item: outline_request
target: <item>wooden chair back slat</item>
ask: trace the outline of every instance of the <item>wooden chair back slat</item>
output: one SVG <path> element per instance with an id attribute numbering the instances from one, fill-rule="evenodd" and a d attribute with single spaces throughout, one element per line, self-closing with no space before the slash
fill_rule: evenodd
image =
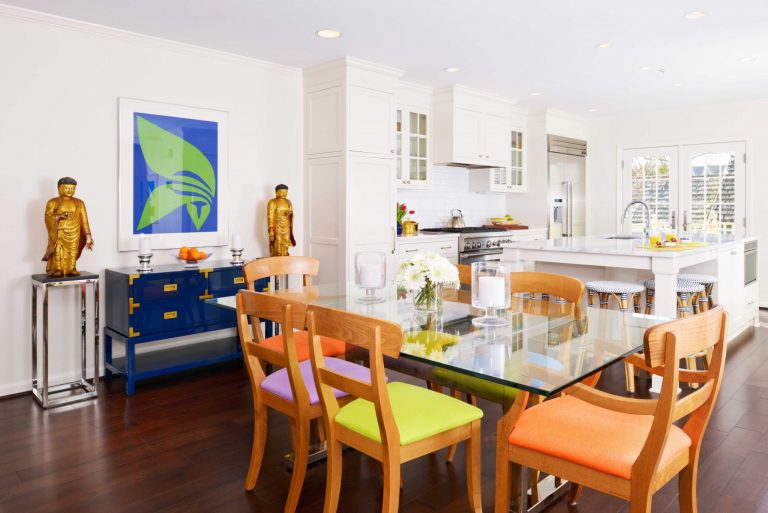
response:
<path id="1" fill-rule="evenodd" d="M 403 338 L 403 332 L 401 327 L 394 323 L 357 314 L 331 308 L 314 305 L 310 305 L 307 310 L 316 313 L 315 319 L 317 334 L 323 336 L 345 341 L 346 343 L 358 346 L 370 350 L 375 340 L 374 327 L 378 326 L 381 334 L 381 350 L 383 355 L 398 358 Z"/>
<path id="2" fill-rule="evenodd" d="M 326 368 L 320 368 L 318 371 L 321 377 L 323 383 L 331 387 L 342 391 L 353 396 L 365 399 L 374 402 L 374 396 L 372 386 L 368 383 L 354 379 Z"/>
<path id="3" fill-rule="evenodd" d="M 257 259 L 247 262 L 243 267 L 244 276 L 249 290 L 254 290 L 254 282 L 259 279 L 285 275 L 303 275 L 303 285 L 307 286 L 311 284 L 311 276 L 318 276 L 320 261 L 314 257 L 300 256 L 278 256 Z"/>
<path id="4" fill-rule="evenodd" d="M 671 321 L 654 326 L 647 330 L 644 337 L 644 353 L 647 366 L 653 368 L 664 364 L 666 334 L 672 330 L 676 333 L 677 349 L 681 358 L 701 352 L 714 346 L 720 339 L 724 325 L 724 313 L 721 305 L 708 311 L 683 319 Z"/>
<path id="5" fill-rule="evenodd" d="M 574 304 L 581 304 L 584 293 L 584 284 L 576 278 L 568 276 L 557 274 L 537 272 L 513 272 L 511 275 L 511 293 L 539 293 L 557 297 Z"/>
<path id="6" fill-rule="evenodd" d="M 305 325 L 307 307 L 303 302 L 256 292 L 245 290 L 238 291 L 238 302 L 243 301 L 243 310 L 252 316 L 278 323 L 283 323 L 283 309 L 285 305 L 291 305 L 291 322 L 292 326 L 298 329 L 304 329 Z"/>
<path id="7" fill-rule="evenodd" d="M 464 264 L 457 264 L 456 267 L 458 271 L 459 275 L 459 281 L 460 285 L 470 287 L 472 282 L 471 275 L 471 266 Z"/>

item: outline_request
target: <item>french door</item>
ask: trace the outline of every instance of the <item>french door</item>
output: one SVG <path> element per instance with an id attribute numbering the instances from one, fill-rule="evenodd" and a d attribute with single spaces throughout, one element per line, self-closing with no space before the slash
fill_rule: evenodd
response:
<path id="1" fill-rule="evenodd" d="M 651 225 L 655 228 L 668 228 L 690 233 L 727 234 L 743 236 L 745 232 L 746 199 L 745 178 L 745 142 L 740 142 L 631 149 L 625 150 L 623 156 L 623 192 L 624 206 L 632 200 L 640 200 L 648 204 L 651 214 Z M 645 213 L 641 207 L 634 207 L 631 217 L 632 231 L 642 231 Z"/>

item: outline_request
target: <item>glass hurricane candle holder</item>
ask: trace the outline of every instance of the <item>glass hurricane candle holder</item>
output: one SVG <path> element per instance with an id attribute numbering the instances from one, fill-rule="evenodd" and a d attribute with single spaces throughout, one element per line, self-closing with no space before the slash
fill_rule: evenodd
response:
<path id="1" fill-rule="evenodd" d="M 384 288 L 386 283 L 386 254 L 383 252 L 358 252 L 355 256 L 355 284 L 359 287 L 365 289 L 365 295 L 357 300 L 363 303 L 376 303 L 383 302 L 385 299 L 376 296 L 376 290 Z"/>
<path id="2" fill-rule="evenodd" d="M 500 262 L 484 261 L 472 263 L 471 269 L 472 279 L 471 291 L 473 307 L 485 310 L 485 315 L 471 320 L 474 325 L 482 327 L 496 327 L 510 325 L 509 319 L 498 316 L 498 310 L 505 310 L 510 307 L 511 301 L 510 272 L 509 266 Z"/>

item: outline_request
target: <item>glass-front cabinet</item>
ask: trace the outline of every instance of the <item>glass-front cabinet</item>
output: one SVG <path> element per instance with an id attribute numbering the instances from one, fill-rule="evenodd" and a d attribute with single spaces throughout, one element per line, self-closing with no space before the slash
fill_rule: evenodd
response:
<path id="1" fill-rule="evenodd" d="M 469 185 L 472 192 L 498 192 L 503 193 L 524 192 L 528 189 L 525 175 L 523 141 L 523 132 L 519 129 L 512 129 L 510 133 L 511 167 L 471 169 Z"/>
<path id="2" fill-rule="evenodd" d="M 429 153 L 429 146 L 430 127 L 428 126 L 429 116 L 427 112 L 402 107 L 397 110 L 396 123 L 396 152 L 397 156 L 396 173 L 397 187 L 402 188 L 425 188 L 429 186 L 429 182 L 431 167 L 431 161 Z"/>

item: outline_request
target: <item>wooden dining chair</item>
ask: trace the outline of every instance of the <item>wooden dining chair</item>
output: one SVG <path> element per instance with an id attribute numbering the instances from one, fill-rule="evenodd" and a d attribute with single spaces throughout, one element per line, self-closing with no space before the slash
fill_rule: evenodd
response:
<path id="1" fill-rule="evenodd" d="M 296 510 L 308 463 L 310 421 L 323 415 L 309 360 L 300 363 L 294 335 L 293 326 L 304 327 L 307 306 L 302 303 L 244 290 L 237 294 L 237 316 L 240 338 L 251 383 L 254 408 L 254 430 L 253 443 L 245 487 L 249 491 L 255 487 L 263 459 L 267 433 L 268 407 L 288 416 L 291 428 L 294 457 L 293 472 L 284 511 L 290 513 Z M 279 324 L 283 327 L 282 348 L 277 350 L 264 344 L 264 337 L 259 325 L 255 330 L 255 337 L 250 336 L 249 318 L 255 315 Z M 370 382 L 370 371 L 365 367 L 336 358 L 327 358 L 324 363 L 334 371 L 364 382 Z M 262 367 L 265 361 L 281 369 L 266 376 Z M 336 391 L 342 403 L 349 400 L 346 393 Z"/>
<path id="2" fill-rule="evenodd" d="M 309 287 L 311 283 L 311 277 L 318 275 L 320 262 L 317 258 L 302 256 L 278 256 L 257 259 L 247 262 L 243 267 L 243 272 L 249 291 L 253 291 L 255 282 L 260 279 L 277 277 L 289 275 L 298 275 L 302 276 L 303 287 Z M 309 347 L 306 331 L 300 331 L 294 334 L 294 342 L 296 346 L 299 361 L 309 360 Z M 324 355 L 329 356 L 338 356 L 346 351 L 346 345 L 341 341 L 323 338 Z M 282 350 L 283 342 L 281 335 L 271 336 L 271 329 L 267 328 L 268 336 L 261 344 L 278 351 Z M 260 323 L 259 316 L 254 316 L 251 320 L 254 326 Z M 304 330 L 304 323 L 295 325 L 296 329 Z M 265 319 L 261 315 L 261 320 Z"/>
<path id="3" fill-rule="evenodd" d="M 311 283 L 311 277 L 318 275 L 320 262 L 315 257 L 299 256 L 278 256 L 274 257 L 268 257 L 251 260 L 243 266 L 243 272 L 249 290 L 254 290 L 254 282 L 259 279 L 266 278 L 274 278 L 283 276 L 296 275 L 302 276 L 303 286 L 309 286 Z"/>
<path id="4" fill-rule="evenodd" d="M 403 338 L 402 329 L 397 324 L 353 313 L 313 305 L 308 308 L 307 321 L 312 341 L 311 347 L 312 365 L 324 412 L 328 450 L 327 476 L 324 513 L 337 512 L 341 483 L 342 461 L 342 444 L 352 447 L 382 463 L 384 479 L 382 513 L 395 513 L 398 509 L 401 478 L 401 464 L 461 441 L 466 441 L 467 485 L 471 510 L 476 513 L 482 512 L 480 470 L 480 424 L 483 412 L 474 406 L 428 389 L 400 382 L 385 383 L 383 356 L 398 358 Z M 328 359 L 322 356 L 320 335 L 338 338 L 368 350 L 371 375 L 370 383 L 346 376 L 328 366 Z M 341 390 L 358 398 L 342 407 L 333 390 Z"/>
<path id="5" fill-rule="evenodd" d="M 525 409 L 529 393 L 520 392 L 512 409 L 498 422 L 495 512 L 509 512 L 511 487 L 518 494 L 517 511 L 525 511 L 527 500 L 526 472 L 522 472 L 522 467 L 531 467 L 572 481 L 571 502 L 575 502 L 583 485 L 630 501 L 630 513 L 650 513 L 653 494 L 679 473 L 679 506 L 681 513 L 697 512 L 696 488 L 698 463 L 702 439 L 720 388 L 725 358 L 725 333 L 727 318 L 721 306 L 693 317 L 660 324 L 648 329 L 644 337 L 644 353 L 647 365 L 653 373 L 663 376 L 663 385 L 658 400 L 642 400 L 616 396 L 579 384 L 568 389 L 565 395 Z M 712 364 L 705 372 L 679 369 L 679 358 L 712 348 Z M 679 381 L 699 383 L 702 387 L 679 400 L 677 395 Z M 687 418 L 681 428 L 677 424 L 682 418 Z"/>

